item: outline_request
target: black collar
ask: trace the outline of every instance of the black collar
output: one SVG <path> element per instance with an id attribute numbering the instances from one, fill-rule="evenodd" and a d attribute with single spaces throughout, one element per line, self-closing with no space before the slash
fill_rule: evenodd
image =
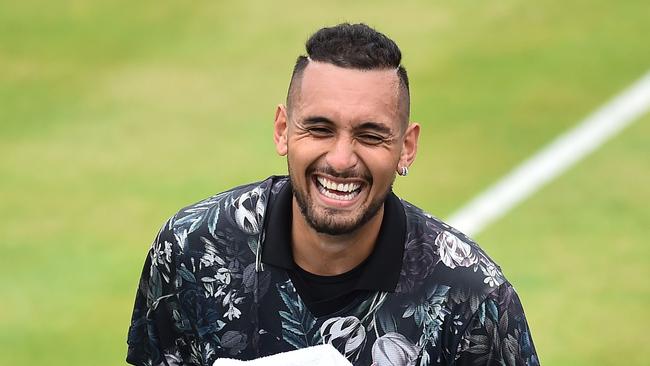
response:
<path id="1" fill-rule="evenodd" d="M 373 251 L 363 264 L 363 269 L 357 285 L 358 289 L 394 292 L 397 285 L 401 269 L 406 235 L 406 216 L 400 200 L 394 193 L 390 192 L 384 204 L 384 215 L 375 247 Z M 262 249 L 262 262 L 289 270 L 294 270 L 297 266 L 293 259 L 291 243 L 292 202 L 293 194 L 290 182 L 285 185 L 275 197 L 271 197 L 267 211 L 267 218 L 265 228 L 265 237 Z"/>

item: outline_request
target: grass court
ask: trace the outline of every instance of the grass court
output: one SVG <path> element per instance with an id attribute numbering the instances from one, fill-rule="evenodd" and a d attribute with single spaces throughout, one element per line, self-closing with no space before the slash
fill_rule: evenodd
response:
<path id="1" fill-rule="evenodd" d="M 423 124 L 418 157 L 407 178 L 397 178 L 396 190 L 400 195 L 437 216 L 446 217 L 494 181 L 605 102 L 650 69 L 650 6 L 646 0 L 503 1 L 334 1 L 315 3 L 282 0 L 271 2 L 83 1 L 0 0 L 0 365 L 123 365 L 127 330 L 138 279 L 148 246 L 163 221 L 183 206 L 233 186 L 287 172 L 284 159 L 276 156 L 271 133 L 275 106 L 284 100 L 292 65 L 309 35 L 319 27 L 344 21 L 369 23 L 399 43 L 411 79 L 412 119 Z M 541 362 L 547 365 L 648 365 L 650 310 L 650 115 L 646 115 L 582 162 L 477 236 L 477 241 L 500 264 L 522 298 Z"/>

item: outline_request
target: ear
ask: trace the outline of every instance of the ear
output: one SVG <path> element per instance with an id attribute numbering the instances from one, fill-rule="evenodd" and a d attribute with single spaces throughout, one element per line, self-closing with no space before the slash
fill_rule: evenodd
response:
<path id="1" fill-rule="evenodd" d="M 409 123 L 406 131 L 405 131 L 402 149 L 400 157 L 397 168 L 398 173 L 401 167 L 409 167 L 414 161 L 416 157 L 417 151 L 418 142 L 420 130 L 420 125 L 417 123 Z"/>
<path id="2" fill-rule="evenodd" d="M 274 140 L 276 147 L 277 153 L 281 156 L 285 156 L 288 151 L 287 139 L 288 127 L 287 118 L 288 120 L 286 107 L 280 103 L 276 110 L 274 124 Z"/>

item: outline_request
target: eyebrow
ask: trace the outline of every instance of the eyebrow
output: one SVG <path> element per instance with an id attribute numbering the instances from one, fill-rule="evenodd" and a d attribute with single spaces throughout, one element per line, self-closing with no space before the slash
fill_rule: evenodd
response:
<path id="1" fill-rule="evenodd" d="M 355 128 L 355 130 L 373 130 L 381 134 L 390 135 L 392 135 L 393 131 L 389 127 L 384 124 L 376 122 L 368 121 L 370 122 L 365 122 Z"/>
<path id="2" fill-rule="evenodd" d="M 311 116 L 304 119 L 303 124 L 308 125 L 316 124 L 320 124 L 324 123 L 330 125 L 334 125 L 334 122 L 328 118 L 323 116 Z"/>
<path id="3" fill-rule="evenodd" d="M 389 127 L 382 123 L 371 121 L 361 123 L 360 125 L 354 127 L 354 130 L 358 131 L 361 130 L 372 130 L 378 133 L 388 135 L 392 135 L 393 131 Z M 326 117 L 322 116 L 311 116 L 304 119 L 303 124 L 305 125 L 324 124 L 334 126 L 335 124 L 332 120 Z"/>

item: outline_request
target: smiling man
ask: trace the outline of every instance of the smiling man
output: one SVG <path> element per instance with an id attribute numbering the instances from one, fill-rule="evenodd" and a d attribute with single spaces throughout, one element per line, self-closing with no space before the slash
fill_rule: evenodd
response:
<path id="1" fill-rule="evenodd" d="M 409 83 L 398 46 L 384 35 L 363 24 L 343 24 L 319 30 L 306 42 L 307 55 L 298 57 L 292 76 L 286 104 L 277 107 L 274 125 L 276 151 L 287 158 L 289 177 L 275 177 L 232 189 L 180 210 L 163 226 L 151 248 L 141 277 L 128 339 L 128 362 L 138 365 L 211 365 L 218 358 L 251 359 L 322 344 L 331 344 L 354 365 L 479 365 L 483 364 L 536 365 L 538 361 L 520 301 L 498 267 L 471 239 L 397 196 L 390 189 L 397 173 L 405 177 L 416 156 L 420 125 L 409 122 Z"/>

